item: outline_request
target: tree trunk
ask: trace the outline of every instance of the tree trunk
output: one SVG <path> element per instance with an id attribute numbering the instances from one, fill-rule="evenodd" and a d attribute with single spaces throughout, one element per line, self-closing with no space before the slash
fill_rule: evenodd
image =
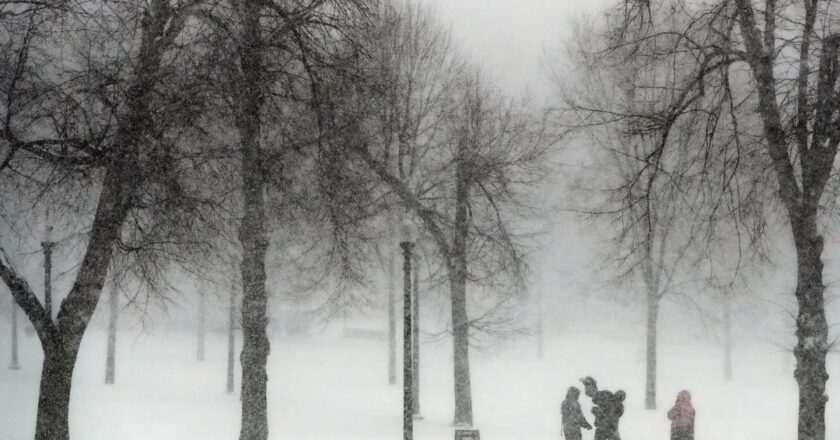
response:
<path id="1" fill-rule="evenodd" d="M 453 335 L 454 361 L 454 375 L 455 409 L 454 424 L 458 426 L 472 426 L 473 420 L 472 414 L 471 383 L 469 360 L 469 352 L 468 321 L 466 307 L 466 279 L 457 276 L 451 282 Z"/>
<path id="2" fill-rule="evenodd" d="M 80 344 L 98 302 L 111 260 L 113 247 L 122 224 L 128 213 L 130 199 L 137 177 L 130 163 L 121 163 L 106 173 L 89 237 L 88 245 L 70 292 L 61 304 L 56 321 L 51 320 L 44 309 L 38 304 L 33 292 L 8 267 L 0 267 L 5 282 L 10 288 L 19 306 L 24 307 L 39 337 L 44 353 L 36 425 L 35 440 L 69 440 L 69 401 L 73 369 Z"/>
<path id="3" fill-rule="evenodd" d="M 732 297 L 732 293 L 727 290 L 724 294 L 724 357 L 724 379 L 729 382 L 732 378 Z"/>
<path id="4" fill-rule="evenodd" d="M 649 293 L 647 297 L 647 318 L 646 341 L 646 381 L 645 404 L 646 409 L 651 410 L 656 409 L 657 358 L 658 317 L 659 303 L 659 299 L 656 294 Z"/>
<path id="5" fill-rule="evenodd" d="M 770 55 L 762 39 L 774 42 L 777 37 L 772 32 L 763 35 L 756 22 L 756 16 L 752 4 L 746 0 L 737 0 L 739 25 L 758 93 L 758 108 L 763 121 L 766 144 L 778 182 L 777 195 L 787 211 L 797 255 L 797 282 L 795 294 L 798 305 L 796 328 L 797 343 L 794 352 L 796 363 L 795 377 L 799 390 L 798 440 L 825 440 L 825 384 L 828 379 L 825 362 L 828 348 L 828 328 L 825 314 L 822 254 L 824 243 L 817 226 L 817 215 L 821 197 L 830 176 L 837 152 L 832 142 L 835 137 L 833 119 L 837 98 L 835 94 L 837 50 L 836 38 L 823 41 L 816 101 L 818 105 L 809 105 L 807 93 L 800 93 L 799 116 L 803 124 L 798 124 L 801 133 L 796 148 L 792 149 L 783 118 L 784 112 L 779 108 L 777 83 L 774 74 L 774 54 Z M 812 54 L 807 50 L 814 21 L 805 24 L 805 36 L 801 50 L 799 81 L 802 90 L 807 90 L 809 78 L 808 57 Z M 812 17 L 816 17 L 818 6 L 816 2 L 807 6 Z M 801 189 L 797 180 L 796 162 L 801 166 Z M 807 123 L 812 116 L 816 119 L 814 126 L 810 128 Z M 791 158 L 791 149 L 798 154 Z M 811 113 L 812 108 L 816 109 L 816 115 Z"/>
<path id="6" fill-rule="evenodd" d="M 818 232 L 814 214 L 798 218 L 794 217 L 791 221 L 797 254 L 797 281 L 796 294 L 798 305 L 798 312 L 796 329 L 797 343 L 794 352 L 797 363 L 794 375 L 799 387 L 799 412 L 798 435 L 799 440 L 825 440 L 825 405 L 828 399 L 825 393 L 825 386 L 828 376 L 826 369 L 826 357 L 828 346 L 828 329 L 824 305 L 824 286 L 822 276 L 823 264 L 821 260 L 823 249 L 823 238 Z"/>
<path id="7" fill-rule="evenodd" d="M 389 218 L 389 238 L 388 271 L 387 275 L 388 279 L 388 358 L 388 383 L 392 385 L 396 384 L 396 317 L 394 272 L 395 258 L 395 242 L 394 237 L 395 233 L 392 219 Z"/>
<path id="8" fill-rule="evenodd" d="M 137 189 L 145 179 L 144 168 L 139 160 L 139 146 L 144 143 L 152 128 L 149 106 L 161 60 L 166 47 L 162 43 L 162 34 L 153 35 L 145 24 L 141 34 L 139 62 L 135 69 L 136 79 L 127 91 L 126 111 L 119 116 L 114 142 L 115 150 L 108 154 L 99 197 L 89 231 L 87 245 L 70 291 L 60 304 L 56 318 L 52 319 L 51 312 L 38 304 L 34 293 L 14 272 L 0 263 L 0 276 L 10 289 L 16 301 L 34 325 L 44 351 L 35 434 L 35 440 L 69 440 L 69 407 L 71 384 L 74 366 L 80 344 L 101 296 L 102 290 L 122 226 L 135 200 Z M 155 19 L 170 20 L 172 11 L 165 2 L 155 0 L 147 11 L 155 14 Z"/>
<path id="9" fill-rule="evenodd" d="M 119 307 L 118 290 L 115 283 L 110 287 L 109 306 L 109 318 L 106 363 L 105 384 L 114 384 L 115 378 L 115 357 L 117 330 Z"/>
<path id="10" fill-rule="evenodd" d="M 240 356 L 242 368 L 242 406 L 240 440 L 266 440 L 268 436 L 267 405 L 267 373 L 266 368 L 270 347 L 267 332 L 267 295 L 265 285 L 265 256 L 268 243 L 264 200 L 263 157 L 261 145 L 261 108 L 262 38 L 260 30 L 260 4 L 253 0 L 243 2 L 243 18 L 241 52 L 242 81 L 238 85 L 241 93 L 239 107 L 238 121 L 242 152 L 241 170 L 244 213 L 239 231 L 239 237 L 243 252 L 243 259 L 241 263 L 242 293 L 241 325 L 243 336 L 243 345 Z"/>
<path id="11" fill-rule="evenodd" d="M 267 332 L 267 295 L 265 287 L 266 276 L 264 262 L 267 244 L 262 188 L 256 168 L 259 160 L 258 153 L 250 149 L 246 149 L 243 162 L 243 180 L 245 180 L 245 215 L 239 232 L 244 257 L 241 266 L 243 289 L 243 295 L 241 315 L 241 325 L 243 333 L 243 345 L 240 357 L 242 369 L 242 415 L 240 440 L 266 440 L 268 435 L 267 412 L 267 373 L 266 368 L 270 347 Z"/>
<path id="12" fill-rule="evenodd" d="M 205 292 L 201 292 L 199 300 L 198 317 L 197 360 L 199 361 L 203 361 L 205 357 L 205 345 L 206 323 L 206 299 Z"/>
<path id="13" fill-rule="evenodd" d="M 236 291 L 235 286 L 231 289 L 229 307 L 228 338 L 227 379 L 227 393 L 233 393 L 235 384 L 234 382 L 235 344 L 235 327 L 236 305 Z"/>
<path id="14" fill-rule="evenodd" d="M 55 343 L 53 347 L 44 346 L 44 356 L 40 387 L 35 436 L 35 440 L 69 440 L 69 407 L 72 377 L 76 356 L 76 349 L 62 347 L 60 343 Z"/>
<path id="15" fill-rule="evenodd" d="M 243 250 L 243 260 L 241 264 L 243 295 L 241 315 L 243 336 L 243 345 L 240 357 L 242 368 L 242 420 L 240 440 L 266 440 L 268 435 L 267 414 L 267 375 L 266 368 L 270 347 L 267 332 L 267 295 L 265 287 L 265 255 L 268 242 L 265 230 L 266 219 L 264 210 L 263 187 L 259 169 L 260 153 L 259 142 L 257 133 L 247 133 L 246 138 L 242 165 L 245 212 L 240 228 L 239 235 Z"/>
<path id="16" fill-rule="evenodd" d="M 415 252 L 414 257 L 415 262 L 413 265 L 413 291 L 411 317 L 411 341 L 412 355 L 411 359 L 412 367 L 412 411 L 415 416 L 419 416 L 420 412 L 419 389 L 419 358 L 420 354 L 419 343 L 419 256 Z"/>
<path id="17" fill-rule="evenodd" d="M 113 244 L 117 239 L 122 224 L 128 213 L 131 196 L 137 177 L 132 163 L 121 163 L 114 169 L 110 169 L 106 175 L 91 230 L 87 248 L 70 292 L 62 302 L 54 324 L 44 313 L 42 320 L 33 314 L 30 319 L 36 327 L 44 354 L 36 424 L 35 440 L 69 440 L 69 404 L 71 383 L 74 366 L 80 344 L 100 297 L 112 256 Z"/>
<path id="18" fill-rule="evenodd" d="M 469 360 L 469 322 L 467 310 L 466 290 L 467 274 L 467 248 L 469 220 L 468 215 L 468 189 L 467 162 L 462 150 L 456 164 L 456 198 L 455 229 L 451 259 L 449 270 L 450 274 L 451 308 L 453 335 L 455 407 L 454 425 L 472 426 L 473 422 Z"/>
<path id="19" fill-rule="evenodd" d="M 9 367 L 12 370 L 17 370 L 21 367 L 19 365 L 18 340 L 17 310 L 18 306 L 12 297 L 11 306 L 11 361 Z"/>

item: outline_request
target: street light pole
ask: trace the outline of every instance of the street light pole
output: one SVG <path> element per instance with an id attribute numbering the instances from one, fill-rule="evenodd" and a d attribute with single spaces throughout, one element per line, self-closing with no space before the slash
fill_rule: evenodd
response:
<path id="1" fill-rule="evenodd" d="M 396 384 L 397 379 L 396 366 L 396 308 L 395 304 L 396 300 L 396 294 L 394 274 L 394 269 L 396 257 L 396 253 L 393 246 L 395 239 L 395 229 L 391 223 L 389 218 L 388 248 L 389 248 L 387 263 L 388 264 L 387 273 L 388 317 L 388 383 L 392 385 Z"/>
<path id="2" fill-rule="evenodd" d="M 419 349 L 419 261 L 419 254 L 414 254 L 413 279 L 412 319 L 412 392 L 412 401 L 413 417 L 419 420 L 423 419 L 420 413 L 419 386 L 419 360 L 420 356 Z"/>
<path id="3" fill-rule="evenodd" d="M 412 251 L 414 246 L 413 237 L 413 226 L 407 218 L 402 225 L 402 235 L 400 245 L 403 251 L 404 296 L 403 309 L 404 315 L 403 338 L 403 428 L 404 440 L 413 440 L 413 414 L 412 405 L 413 401 L 412 372 L 412 324 L 411 265 Z"/>
<path id="4" fill-rule="evenodd" d="M 51 285 L 52 251 L 54 244 L 52 241 L 52 226 L 48 224 L 45 230 L 45 239 L 41 244 L 43 249 L 44 255 L 45 280 L 44 287 L 44 307 L 46 314 L 51 321 L 53 317 L 52 312 Z"/>
<path id="5" fill-rule="evenodd" d="M 11 360 L 9 368 L 11 370 L 19 370 L 20 368 L 18 358 L 18 337 L 17 314 L 17 305 L 13 297 L 11 303 L 12 307 L 11 312 L 12 313 L 11 320 Z"/>

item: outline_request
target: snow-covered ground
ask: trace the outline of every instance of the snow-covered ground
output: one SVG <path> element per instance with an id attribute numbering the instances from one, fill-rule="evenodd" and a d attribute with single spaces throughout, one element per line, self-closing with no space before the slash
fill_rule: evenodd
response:
<path id="1" fill-rule="evenodd" d="M 483 440 L 560 439 L 559 405 L 566 388 L 586 374 L 593 375 L 605 389 L 623 388 L 628 394 L 621 430 L 624 440 L 668 439 L 669 426 L 664 414 L 678 391 L 685 387 L 692 392 L 697 413 L 698 440 L 793 439 L 796 431 L 796 389 L 788 356 L 767 347 L 738 353 L 735 362 L 735 382 L 722 382 L 720 350 L 712 348 L 688 348 L 666 343 L 661 344 L 659 410 L 646 412 L 643 407 L 643 352 L 640 344 L 629 339 L 609 342 L 589 334 L 556 335 L 546 341 L 546 357 L 538 362 L 532 340 L 490 351 L 472 353 L 474 416 Z M 230 440 L 238 437 L 238 396 L 225 394 L 225 340 L 223 334 L 208 334 L 207 360 L 195 361 L 195 335 L 157 332 L 146 334 L 120 333 L 116 386 L 103 385 L 105 334 L 94 329 L 86 336 L 74 378 L 70 430 L 76 440 Z M 269 368 L 270 433 L 272 439 L 393 439 L 401 437 L 401 386 L 387 385 L 386 346 L 382 341 L 351 339 L 329 334 L 309 339 L 274 338 Z M 21 371 L 8 371 L 7 333 L 3 332 L 0 377 L 0 440 L 31 439 L 33 433 L 41 355 L 35 339 L 23 337 Z M 424 419 L 415 423 L 415 439 L 453 439 L 450 423 L 453 410 L 450 346 L 448 340 L 422 346 L 421 409 Z M 839 397 L 828 401 L 828 438 L 840 437 Z M 838 381 L 829 381 L 829 396 L 840 396 Z M 589 414 L 589 402 L 582 397 L 585 414 Z M 829 373 L 839 364 L 832 358 L 829 364 Z"/>

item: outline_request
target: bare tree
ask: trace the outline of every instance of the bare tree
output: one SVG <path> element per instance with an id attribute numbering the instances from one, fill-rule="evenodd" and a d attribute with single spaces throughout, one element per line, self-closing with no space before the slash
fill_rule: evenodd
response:
<path id="1" fill-rule="evenodd" d="M 4 231 L 16 231 L 14 217 L 43 211 L 47 204 L 69 224 L 81 225 L 83 250 L 71 289 L 61 303 L 55 320 L 49 315 L 15 265 L 13 255 L 0 247 L 0 277 L 37 331 L 44 353 L 35 439 L 69 439 L 68 416 L 72 375 L 81 341 L 99 299 L 108 270 L 116 252 L 137 263 L 162 250 L 172 252 L 179 244 L 162 240 L 164 211 L 177 216 L 191 209 L 182 191 L 184 170 L 174 171 L 181 158 L 176 131 L 183 132 L 196 97 L 185 76 L 178 76 L 171 57 L 186 20 L 187 3 L 174 6 L 165 1 L 155 1 L 146 6 L 88 4 L 72 9 L 21 6 L 20 14 L 4 17 L 2 24 L 4 36 L 2 87 L 2 148 L 0 174 L 8 206 L 26 206 L 29 210 L 13 213 L 3 211 Z M 183 220 L 181 227 L 188 231 L 198 223 Z M 125 43 L 120 51 L 113 51 L 112 41 Z M 91 14 L 101 14 L 103 21 L 88 20 Z M 68 23 L 63 30 L 53 23 Z M 157 98 L 164 95 L 169 98 L 163 103 Z"/>
<path id="2" fill-rule="evenodd" d="M 238 136 L 239 169 L 242 215 L 238 235 L 242 251 L 241 271 L 243 291 L 241 311 L 243 346 L 240 357 L 242 365 L 242 414 L 240 440 L 266 439 L 268 435 L 267 400 L 266 385 L 268 378 L 266 367 L 270 346 L 267 332 L 266 254 L 270 244 L 266 191 L 274 185 L 282 192 L 286 191 L 285 175 L 294 175 L 299 171 L 285 169 L 291 159 L 291 155 L 300 145 L 291 144 L 287 133 L 296 131 L 289 121 L 295 119 L 285 112 L 296 99 L 306 100 L 305 94 L 314 78 L 326 45 L 337 44 L 344 28 L 365 11 L 363 2 L 346 2 L 313 0 L 305 2 L 234 2 L 224 8 L 207 7 L 199 13 L 215 30 L 219 44 L 226 50 L 221 54 L 230 62 L 220 68 L 225 82 L 220 88 L 231 110 L 231 118 Z M 265 122 L 270 118 L 277 120 L 279 128 L 275 138 L 279 144 L 277 149 L 265 148 L 265 138 L 272 130 Z M 315 144 L 318 136 L 310 137 L 308 144 Z"/>
<path id="3" fill-rule="evenodd" d="M 461 63 L 454 50 L 449 32 L 438 24 L 434 11 L 413 1 L 401 1 L 391 5 L 384 4 L 379 11 L 379 26 L 370 42 L 373 60 L 372 73 L 381 84 L 381 105 L 371 109 L 379 120 L 381 142 L 388 146 L 382 150 L 382 159 L 401 181 L 406 182 L 417 179 L 419 151 L 439 141 L 442 120 L 451 86 L 451 76 L 461 69 Z M 396 320 L 394 314 L 393 268 L 389 266 L 389 378 L 395 379 Z M 388 199 L 391 212 L 387 221 L 391 241 L 388 245 L 389 265 L 393 265 L 393 256 L 397 249 L 393 224 L 399 223 L 400 212 L 405 210 L 403 203 L 392 194 Z"/>
<path id="4" fill-rule="evenodd" d="M 388 165 L 390 143 L 381 131 L 354 132 L 351 145 L 356 155 L 399 199 L 410 212 L 418 217 L 437 250 L 447 275 L 450 294 L 453 343 L 456 410 L 454 420 L 457 425 L 472 425 L 472 399 L 469 362 L 470 328 L 489 330 L 499 323 L 506 306 L 521 290 L 525 265 L 521 237 L 513 231 L 523 226 L 516 223 L 519 215 L 532 212 L 521 190 L 540 178 L 539 163 L 545 152 L 544 138 L 525 110 L 515 102 L 500 96 L 480 80 L 480 75 L 471 71 L 453 77 L 462 92 L 452 101 L 441 101 L 447 123 L 439 123 L 440 138 L 427 142 L 430 137 L 403 137 L 406 168 L 415 170 L 416 177 L 403 178 Z M 473 282 L 499 294 L 499 300 L 489 305 L 477 301 L 472 304 L 484 308 L 477 318 L 469 319 L 468 312 L 467 282 Z M 392 96 L 387 92 L 379 93 L 382 83 L 375 81 L 368 99 Z M 419 116 L 410 109 L 407 113 L 420 124 L 428 124 L 429 116 Z M 360 127 L 355 115 L 345 126 Z M 402 87 L 399 81 L 390 81 L 387 87 Z M 417 99 L 413 94 L 407 100 Z"/>

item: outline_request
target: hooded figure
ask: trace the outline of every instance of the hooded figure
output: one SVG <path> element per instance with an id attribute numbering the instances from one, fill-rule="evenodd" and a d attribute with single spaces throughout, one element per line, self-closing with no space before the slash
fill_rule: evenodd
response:
<path id="1" fill-rule="evenodd" d="M 569 387 L 565 400 L 561 403 L 561 415 L 563 434 L 567 440 L 581 440 L 582 436 L 581 432 L 581 428 L 592 429 L 592 427 L 585 418 L 582 412 L 578 399 L 581 391 L 575 387 Z"/>
<path id="2" fill-rule="evenodd" d="M 667 416 L 671 422 L 671 440 L 694 440 L 694 429 L 695 411 L 691 403 L 691 394 L 687 391 L 682 389 L 678 394 L 675 404 L 668 412 Z"/>
<path id="3" fill-rule="evenodd" d="M 620 440 L 618 425 L 620 417 L 623 415 L 624 409 L 623 402 L 626 396 L 625 391 L 619 390 L 615 393 L 603 390 L 598 390 L 596 382 L 590 375 L 580 380 L 585 386 L 585 394 L 591 398 L 594 406 L 592 412 L 595 418 L 594 420 L 595 432 L 594 440 Z"/>

